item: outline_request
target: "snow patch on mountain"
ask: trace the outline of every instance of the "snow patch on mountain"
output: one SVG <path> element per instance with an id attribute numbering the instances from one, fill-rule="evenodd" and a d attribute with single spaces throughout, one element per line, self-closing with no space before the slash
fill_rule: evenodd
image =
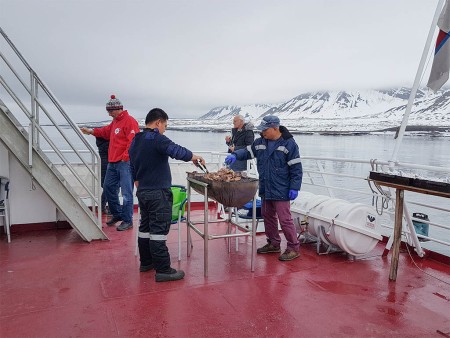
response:
<path id="1" fill-rule="evenodd" d="M 298 131 L 322 131 L 326 130 L 343 131 L 357 130 L 362 131 L 372 131 L 399 126 L 404 114 L 410 93 L 409 89 L 403 87 L 394 89 L 355 91 L 331 91 L 303 93 L 285 102 L 276 104 L 257 104 L 242 106 L 235 106 L 215 107 L 198 119 L 202 125 L 193 120 L 188 123 L 190 127 L 219 129 L 230 128 L 232 116 L 239 114 L 243 116 L 256 124 L 266 115 L 277 115 L 285 126 Z M 440 126 L 450 126 L 450 90 L 442 90 L 435 93 L 425 90 L 418 90 L 409 119 L 409 125 Z"/>

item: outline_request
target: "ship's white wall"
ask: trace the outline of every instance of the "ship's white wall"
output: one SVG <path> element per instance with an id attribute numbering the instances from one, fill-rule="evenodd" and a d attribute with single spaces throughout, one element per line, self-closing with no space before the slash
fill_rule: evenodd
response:
<path id="1" fill-rule="evenodd" d="M 0 180 L 1 178 L 0 187 L 0 200 L 4 200 L 6 194 L 5 189 L 6 179 L 9 179 L 9 163 L 8 152 L 5 146 L 0 142 Z M 4 221 L 5 221 L 4 217 L 0 217 L 0 226 L 4 226 Z"/>
<path id="2" fill-rule="evenodd" d="M 32 182 L 30 175 L 13 156 L 9 156 L 10 186 L 9 203 L 10 201 L 10 212 L 11 224 L 22 224 L 46 222 L 56 222 L 56 207 L 43 189 L 34 181 Z"/>
<path id="3" fill-rule="evenodd" d="M 8 178 L 9 176 L 9 162 L 8 151 L 4 145 L 0 141 L 0 177 L 4 177 Z"/>

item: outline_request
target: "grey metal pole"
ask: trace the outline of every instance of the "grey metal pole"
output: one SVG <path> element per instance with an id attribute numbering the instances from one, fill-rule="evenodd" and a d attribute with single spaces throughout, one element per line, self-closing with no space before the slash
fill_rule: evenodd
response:
<path id="1" fill-rule="evenodd" d="M 208 244 L 209 240 L 208 225 L 208 188 L 206 185 L 204 188 L 204 276 L 207 277 L 208 275 Z"/>
<path id="2" fill-rule="evenodd" d="M 420 82 L 420 79 L 423 73 L 424 67 L 431 43 L 437 24 L 437 22 L 444 4 L 444 0 L 440 0 L 436 9 L 435 13 L 428 35 L 417 72 L 408 102 L 398 134 L 397 139 L 393 153 L 391 157 L 391 162 L 396 162 L 399 150 L 408 121 Z"/>
<path id="3" fill-rule="evenodd" d="M 256 194 L 253 198 L 252 209 L 252 244 L 251 263 L 251 272 L 254 272 L 255 270 L 256 247 L 256 230 L 257 232 L 256 225 L 256 198 L 257 200 Z"/>
<path id="4" fill-rule="evenodd" d="M 190 221 L 191 203 L 191 185 L 189 180 L 187 180 L 187 214 L 186 218 L 187 230 L 187 257 L 190 257 L 191 249 L 191 242 L 190 231 L 190 227 L 191 219 Z"/>

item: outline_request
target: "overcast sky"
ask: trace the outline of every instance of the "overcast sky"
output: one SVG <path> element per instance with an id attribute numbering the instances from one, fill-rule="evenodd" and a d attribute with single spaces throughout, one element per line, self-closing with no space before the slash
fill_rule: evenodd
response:
<path id="1" fill-rule="evenodd" d="M 199 117 L 215 106 L 281 102 L 307 91 L 342 89 L 373 89 L 412 85 L 438 0 L 256 0 L 252 1 L 240 0 L 133 1 L 97 0 L 0 0 L 0 25 L 29 63 L 47 84 L 73 119 L 77 122 L 107 119 L 104 108 L 110 94 L 115 93 L 134 117 L 144 117 L 151 107 L 161 107 L 172 117 Z"/>

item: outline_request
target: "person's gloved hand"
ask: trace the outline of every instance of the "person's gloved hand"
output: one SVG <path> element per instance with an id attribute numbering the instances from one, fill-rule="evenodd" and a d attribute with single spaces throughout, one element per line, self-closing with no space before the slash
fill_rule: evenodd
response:
<path id="1" fill-rule="evenodd" d="M 289 199 L 292 200 L 296 199 L 298 195 L 298 191 L 296 190 L 289 190 Z"/>
<path id="2" fill-rule="evenodd" d="M 236 156 L 232 154 L 230 155 L 228 155 L 225 159 L 225 163 L 226 165 L 230 165 L 234 163 L 236 160 Z"/>

